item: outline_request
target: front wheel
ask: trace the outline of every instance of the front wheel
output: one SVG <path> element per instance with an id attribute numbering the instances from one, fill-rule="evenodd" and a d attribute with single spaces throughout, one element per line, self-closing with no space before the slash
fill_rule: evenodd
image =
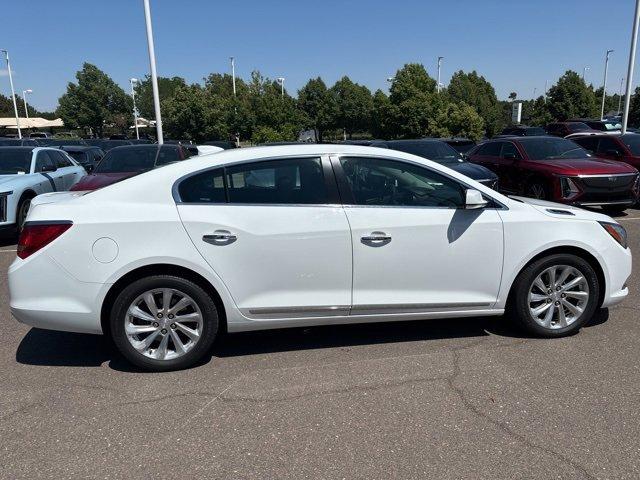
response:
<path id="1" fill-rule="evenodd" d="M 115 344 L 124 357 L 133 364 L 148 371 L 164 371 L 184 369 L 194 365 L 203 358 L 215 340 L 218 329 L 218 314 L 216 306 L 209 294 L 198 285 L 184 278 L 168 275 L 158 275 L 137 280 L 125 288 L 116 298 L 110 319 L 111 334 Z"/>
<path id="2" fill-rule="evenodd" d="M 18 203 L 18 207 L 16 213 L 16 225 L 19 233 L 23 230 L 30 207 L 32 198 L 28 196 L 23 196 Z"/>
<path id="3" fill-rule="evenodd" d="M 561 337 L 577 332 L 586 322 L 590 320 L 596 311 L 600 289 L 598 278 L 593 268 L 586 260 L 572 254 L 556 254 L 538 260 L 525 268 L 517 277 L 512 293 L 511 314 L 519 325 L 532 334 L 545 337 Z"/>

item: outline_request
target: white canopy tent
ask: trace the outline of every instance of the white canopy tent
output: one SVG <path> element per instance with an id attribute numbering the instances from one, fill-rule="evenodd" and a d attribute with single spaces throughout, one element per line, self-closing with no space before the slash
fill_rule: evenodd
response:
<path id="1" fill-rule="evenodd" d="M 40 128 L 64 127 L 64 123 L 60 118 L 52 120 L 48 120 L 40 117 L 28 118 L 24 118 L 20 117 L 19 121 L 21 129 Z M 17 129 L 15 117 L 0 117 L 0 128 Z"/>

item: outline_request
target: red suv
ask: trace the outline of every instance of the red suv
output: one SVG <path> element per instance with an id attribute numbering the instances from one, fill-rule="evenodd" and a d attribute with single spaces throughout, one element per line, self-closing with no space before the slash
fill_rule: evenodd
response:
<path id="1" fill-rule="evenodd" d="M 636 168 L 640 168 L 640 134 L 630 133 L 624 135 L 606 134 L 602 133 L 595 135 L 576 136 L 571 139 L 585 149 L 601 158 L 621 161 L 630 164 Z"/>
<path id="2" fill-rule="evenodd" d="M 480 164 L 492 170 L 499 176 L 500 188 L 504 192 L 581 206 L 599 206 L 611 213 L 619 212 L 636 203 L 638 198 L 639 178 L 638 170 L 626 163 L 593 157 L 580 146 L 570 140 L 548 136 L 537 137 L 512 137 L 490 140 L 477 146 L 468 153 L 468 159 L 472 162 Z"/>
<path id="3" fill-rule="evenodd" d="M 556 122 L 548 124 L 546 127 L 547 134 L 556 136 L 565 137 L 572 134 L 581 133 L 592 132 L 594 133 L 598 131 L 594 130 L 586 124 L 582 122 Z"/>

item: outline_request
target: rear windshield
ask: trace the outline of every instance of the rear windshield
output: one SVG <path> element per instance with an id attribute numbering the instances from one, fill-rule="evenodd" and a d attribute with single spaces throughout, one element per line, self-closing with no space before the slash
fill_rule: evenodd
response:
<path id="1" fill-rule="evenodd" d="M 0 175 L 17 174 L 25 174 L 30 173 L 32 152 L 31 150 L 19 149 L 10 149 L 4 148 L 0 150 Z"/>
<path id="2" fill-rule="evenodd" d="M 537 138 L 523 139 L 519 141 L 522 146 L 525 150 L 530 160 L 547 160 L 573 158 L 585 158 L 590 156 L 588 152 L 572 141 L 561 138 L 554 138 L 546 137 L 544 138 Z"/>
<path id="3" fill-rule="evenodd" d="M 132 146 L 130 147 L 122 147 L 110 150 L 100 162 L 93 173 L 123 173 L 134 172 L 138 173 L 153 169 L 158 166 L 181 160 L 176 148 L 169 147 L 153 148 Z"/>
<path id="4" fill-rule="evenodd" d="M 437 141 L 423 142 L 390 142 L 386 145 L 391 149 L 408 153 L 415 155 L 440 163 L 456 163 L 464 161 L 459 153 L 453 148 L 444 142 Z"/>
<path id="5" fill-rule="evenodd" d="M 527 128 L 523 130 L 524 135 L 527 136 L 535 136 L 546 135 L 546 131 L 543 128 L 539 127 L 535 127 L 531 128 Z"/>
<path id="6" fill-rule="evenodd" d="M 640 134 L 627 134 L 622 137 L 623 142 L 629 149 L 634 156 L 640 156 Z"/>
<path id="7" fill-rule="evenodd" d="M 67 151 L 68 154 L 78 162 L 82 164 L 82 163 L 86 163 L 88 162 L 88 158 L 86 153 L 85 152 L 73 151 Z"/>
<path id="8" fill-rule="evenodd" d="M 568 130 L 572 132 L 576 132 L 585 131 L 591 130 L 591 129 L 587 124 L 580 122 L 576 122 L 574 123 L 568 123 L 567 126 Z"/>

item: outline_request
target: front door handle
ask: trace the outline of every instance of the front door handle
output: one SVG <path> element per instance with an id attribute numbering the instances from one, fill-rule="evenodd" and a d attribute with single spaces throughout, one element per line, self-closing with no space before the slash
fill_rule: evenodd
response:
<path id="1" fill-rule="evenodd" d="M 232 243 L 237 240 L 237 236 L 226 230 L 216 230 L 213 234 L 205 235 L 201 238 L 206 242 L 215 245 L 224 245 Z"/>
<path id="2" fill-rule="evenodd" d="M 392 237 L 383 232 L 379 231 L 373 231 L 370 235 L 361 237 L 361 242 L 371 246 L 380 246 L 388 244 L 392 239 Z"/>

